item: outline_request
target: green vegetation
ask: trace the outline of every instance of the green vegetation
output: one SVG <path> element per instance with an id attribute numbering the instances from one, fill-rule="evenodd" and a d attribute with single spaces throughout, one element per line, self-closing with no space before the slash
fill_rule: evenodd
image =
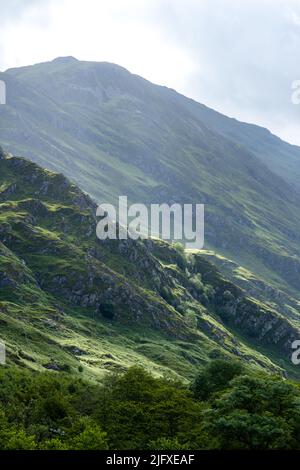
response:
<path id="1" fill-rule="evenodd" d="M 0 336 L 6 345 L 7 365 L 0 368 L 0 449 L 158 449 L 300 449 L 300 409 L 299 368 L 291 363 L 291 344 L 300 334 L 299 295 L 300 252 L 299 193 L 289 185 L 297 183 L 297 171 L 290 172 L 289 161 L 295 170 L 299 151 L 266 135 L 255 128 L 235 123 L 169 90 L 155 86 L 111 64 L 81 63 L 71 58 L 6 72 L 4 79 L 20 93 L 13 106 L 4 106 L 0 128 L 0 137 L 7 148 L 27 155 L 45 166 L 64 172 L 98 200 L 112 202 L 120 194 L 127 194 L 131 202 L 205 202 L 207 243 L 209 250 L 186 252 L 181 244 L 152 240 L 99 241 L 96 237 L 96 203 L 66 177 L 0 150 Z M 287 156 L 282 175 L 279 169 L 279 155 Z M 27 127 L 16 136 L 15 129 L 25 123 Z"/>
<path id="2" fill-rule="evenodd" d="M 95 236 L 95 205 L 91 199 L 61 175 L 47 171 L 28 161 L 3 154 L 0 160 L 0 183 L 3 190 L 0 194 L 0 336 L 6 343 L 8 364 L 15 364 L 39 371 L 47 369 L 75 374 L 93 382 L 102 380 L 107 374 L 125 370 L 134 365 L 139 365 L 159 376 L 166 374 L 187 381 L 194 376 L 199 366 L 206 364 L 212 357 L 229 358 L 238 357 L 256 370 L 264 370 L 283 375 L 286 370 L 291 377 L 299 377 L 298 369 L 290 361 L 290 340 L 297 334 L 298 318 L 292 323 L 272 304 L 261 298 L 257 299 L 237 286 L 238 282 L 222 276 L 209 260 L 206 253 L 186 253 L 180 244 L 170 244 L 157 240 L 137 241 L 129 240 L 121 242 L 109 240 L 101 243 Z"/>
<path id="3" fill-rule="evenodd" d="M 14 92 L 14 101 L 1 110 L 0 141 L 12 154 L 27 156 L 44 167 L 64 173 L 99 202 L 115 202 L 118 195 L 127 194 L 130 202 L 170 203 L 202 202 L 206 204 L 205 248 L 211 248 L 252 272 L 280 290 L 299 300 L 300 247 L 299 242 L 300 224 L 299 211 L 300 149 L 283 142 L 264 129 L 230 119 L 167 88 L 154 85 L 116 65 L 106 63 L 82 62 L 70 57 L 32 66 L 9 70 L 0 76 Z M 0 191 L 9 190 L 3 182 Z"/>
<path id="4" fill-rule="evenodd" d="M 54 373 L 34 373 L 14 368 L 1 368 L 0 373 L 0 449 L 32 449 L 55 450 L 71 449 L 78 450 L 109 449 L 113 450 L 132 449 L 177 450 L 192 449 L 300 449 L 300 392 L 299 387 L 272 376 L 254 374 L 237 363 L 217 360 L 208 364 L 195 379 L 191 386 L 166 378 L 156 378 L 141 368 L 134 367 L 122 374 L 113 374 L 98 386 L 62 373 L 59 377 Z M 205 399 L 199 387 L 203 377 L 209 378 L 205 385 Z"/>

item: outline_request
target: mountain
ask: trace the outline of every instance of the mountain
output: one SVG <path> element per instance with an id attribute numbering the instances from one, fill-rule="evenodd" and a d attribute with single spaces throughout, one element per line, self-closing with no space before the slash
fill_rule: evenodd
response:
<path id="1" fill-rule="evenodd" d="M 299 242 L 300 226 L 299 209 L 300 205 L 299 176 L 300 148 L 284 143 L 264 129 L 227 118 L 167 88 L 154 85 L 118 66 L 107 63 L 83 62 L 67 56 L 48 63 L 8 70 L 0 75 L 7 85 L 7 106 L 0 106 L 0 140 L 5 149 L 15 154 L 25 156 L 45 167 L 63 173 L 99 202 L 114 202 L 119 195 L 128 195 L 131 202 L 157 203 L 206 203 L 206 249 L 214 251 L 253 272 L 275 288 L 298 300 L 299 296 L 300 253 Z"/>
<path id="2" fill-rule="evenodd" d="M 188 378 L 197 367 L 216 354 L 236 355 L 261 367 L 298 376 L 298 371 L 291 363 L 291 341 L 299 338 L 300 318 L 299 276 L 300 272 L 300 190 L 298 181 L 300 149 L 282 141 L 264 129 L 228 118 L 167 88 L 154 85 L 116 65 L 105 63 L 81 62 L 68 56 L 48 63 L 8 70 L 0 76 L 7 84 L 7 105 L 0 107 L 0 143 L 12 154 L 22 155 L 48 169 L 44 170 L 28 161 L 2 153 L 0 177 L 1 227 L 1 276 L 0 281 L 4 336 L 8 342 L 12 360 L 36 367 L 62 368 L 64 364 L 74 369 L 83 362 L 86 375 L 94 377 L 108 369 L 125 368 L 132 363 L 141 363 L 161 374 L 164 370 Z M 205 203 L 205 250 L 184 254 L 180 247 L 153 240 L 145 242 L 100 242 L 95 239 L 96 202 L 115 202 L 118 195 L 128 195 L 130 202 L 159 203 Z M 26 350 L 27 335 L 41 339 L 33 341 L 37 350 L 33 353 L 29 344 Z M 22 358 L 23 350 L 30 359 Z M 48 345 L 44 350 L 41 341 Z"/>
<path id="3" fill-rule="evenodd" d="M 176 98 L 180 100 L 181 104 L 198 119 L 206 124 L 211 129 L 220 134 L 245 147 L 253 153 L 274 173 L 284 179 L 299 191 L 300 187 L 299 179 L 300 175 L 300 149 L 298 146 L 290 145 L 279 138 L 266 129 L 256 125 L 244 123 L 232 118 L 229 118 L 211 109 L 192 100 L 188 100 L 184 97 L 176 94 Z"/>
<path id="4" fill-rule="evenodd" d="M 260 289 L 251 293 L 255 276 L 240 269 L 244 276 L 243 286 L 233 276 L 229 280 L 211 261 L 214 255 L 209 252 L 185 253 L 180 246 L 157 240 L 97 240 L 96 233 L 95 202 L 64 176 L 42 168 L 26 159 L 14 157 L 2 151 L 0 155 L 0 336 L 6 342 L 8 362 L 38 370 L 48 369 L 83 374 L 89 379 L 98 380 L 107 371 L 124 370 L 132 364 L 139 364 L 158 374 L 170 374 L 188 379 L 212 357 L 236 357 L 253 368 L 298 377 L 300 372 L 290 363 L 291 343 L 299 337 L 299 319 L 296 314 L 288 320 L 286 311 L 281 311 L 265 299 L 262 291 L 268 286 L 261 281 Z M 292 302 L 285 294 L 284 303 Z"/>

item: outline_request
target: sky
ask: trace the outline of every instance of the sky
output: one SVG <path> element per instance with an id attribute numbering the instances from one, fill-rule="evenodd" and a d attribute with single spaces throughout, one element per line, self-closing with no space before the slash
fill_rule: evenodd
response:
<path id="1" fill-rule="evenodd" d="M 292 103 L 293 85 L 300 87 L 300 0 L 0 0 L 0 70 L 51 60 L 58 57 L 71 55 L 81 60 L 106 61 L 116 63 L 153 82 L 170 87 L 229 116 L 266 127 L 288 142 L 300 145 L 299 121 L 300 117 L 300 104 Z"/>

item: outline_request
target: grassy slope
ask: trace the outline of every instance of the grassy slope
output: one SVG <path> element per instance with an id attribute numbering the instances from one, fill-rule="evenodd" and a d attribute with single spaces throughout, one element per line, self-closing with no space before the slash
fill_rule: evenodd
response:
<path id="1" fill-rule="evenodd" d="M 139 242 L 98 242 L 95 237 L 94 203 L 63 176 L 44 170 L 24 159 L 9 157 L 0 159 L 0 334 L 7 344 L 9 361 L 39 369 L 47 367 L 85 374 L 88 378 L 97 379 L 109 370 L 123 370 L 133 364 L 140 364 L 158 374 L 176 374 L 187 379 L 211 357 L 234 355 L 256 367 L 272 370 L 289 367 L 289 341 L 297 333 L 298 321 L 294 326 L 277 311 L 262 301 L 249 298 L 234 285 L 216 275 L 208 275 L 213 268 L 202 255 L 186 260 L 183 254 L 172 246 L 159 241 Z M 234 322 L 222 317 L 222 311 L 234 312 L 224 300 L 228 289 L 241 298 L 258 328 L 249 335 Z M 276 321 L 271 333 L 262 334 L 267 323 L 255 322 L 259 318 Z M 287 329 L 274 345 L 271 339 L 282 325 Z M 296 367 L 290 374 L 298 375 Z M 267 356 L 272 353 L 272 362 Z"/>
<path id="2" fill-rule="evenodd" d="M 175 93 L 174 99 L 179 100 L 181 104 L 193 114 L 198 119 L 206 123 L 208 127 L 252 151 L 262 162 L 268 166 L 270 170 L 282 177 L 299 191 L 300 163 L 300 148 L 289 144 L 283 141 L 276 136 L 270 133 L 267 129 L 254 125 L 241 122 L 235 119 L 229 118 L 213 110 L 190 99 L 189 100 Z"/>
<path id="3" fill-rule="evenodd" d="M 112 64 L 83 62 L 68 58 L 34 66 L 11 70 L 3 74 L 8 90 L 8 105 L 0 108 L 0 138 L 7 149 L 28 156 L 44 166 L 59 170 L 71 178 L 98 200 L 112 201 L 120 194 L 126 194 L 134 202 L 204 202 L 206 206 L 206 248 L 211 248 L 243 265 L 274 285 L 297 297 L 300 269 L 299 235 L 300 231 L 299 214 L 300 198 L 297 191 L 291 187 L 291 173 L 297 175 L 298 150 L 272 138 L 265 131 L 242 125 L 219 115 L 165 88 L 156 86 Z M 278 167 L 278 160 L 283 161 L 283 155 L 286 161 L 285 172 Z"/>

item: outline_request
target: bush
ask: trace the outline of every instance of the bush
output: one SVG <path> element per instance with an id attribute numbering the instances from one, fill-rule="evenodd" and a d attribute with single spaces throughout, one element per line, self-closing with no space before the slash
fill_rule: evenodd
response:
<path id="1" fill-rule="evenodd" d="M 243 369 L 242 365 L 238 362 L 232 361 L 228 361 L 221 359 L 215 359 L 210 362 L 197 376 L 191 386 L 194 397 L 200 400 L 207 400 L 211 395 L 224 389 L 228 386 L 231 380 L 242 373 Z"/>
<path id="2" fill-rule="evenodd" d="M 190 282 L 195 289 L 200 293 L 202 293 L 204 290 L 204 286 L 202 282 L 201 276 L 200 274 L 196 274 L 190 278 Z"/>
<path id="3" fill-rule="evenodd" d="M 111 303 L 105 303 L 101 305 L 100 310 L 103 317 L 109 320 L 113 320 L 115 316 L 115 308 L 113 304 Z"/>
<path id="4" fill-rule="evenodd" d="M 83 430 L 68 443 L 68 448 L 74 450 L 108 450 L 107 440 L 107 436 L 96 423 L 88 419 L 84 418 L 81 422 L 83 426 Z"/>

